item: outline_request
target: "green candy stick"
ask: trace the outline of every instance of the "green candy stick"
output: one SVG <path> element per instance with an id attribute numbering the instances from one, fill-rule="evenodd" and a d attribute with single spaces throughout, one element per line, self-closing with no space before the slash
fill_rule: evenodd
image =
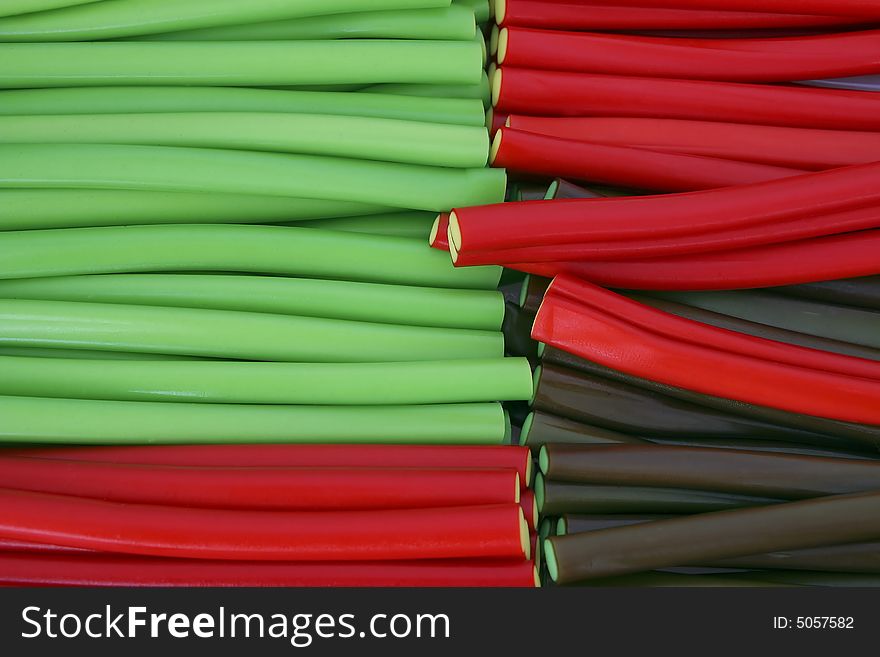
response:
<path id="1" fill-rule="evenodd" d="M 246 195 L 82 189 L 0 189 L 0 231 L 58 228 L 115 226 L 137 224 L 203 223 L 269 223 L 295 220 L 299 222 L 356 215 L 362 217 L 387 212 L 385 207 L 346 201 Z M 433 221 L 435 213 L 423 212 Z"/>
<path id="2" fill-rule="evenodd" d="M 424 243 L 429 236 L 437 214 L 419 211 L 409 211 L 407 212 L 385 213 L 372 215 L 335 217 L 303 221 L 285 222 L 281 225 L 298 226 L 367 234 L 406 237 L 420 240 Z"/>
<path id="3" fill-rule="evenodd" d="M 233 42 L 112 42 L 0 44 L 0 88 L 141 85 L 260 86 L 363 83 L 478 84 L 482 68 L 482 51 L 477 43 L 464 41 L 380 40 L 356 40 Z"/>
<path id="4" fill-rule="evenodd" d="M 366 87 L 360 93 L 384 94 L 442 99 L 465 99 L 480 100 L 484 109 L 491 105 L 491 94 L 489 80 L 485 72 L 477 84 L 441 84 L 395 83 L 379 84 Z"/>
<path id="5" fill-rule="evenodd" d="M 468 8 L 457 5 L 436 8 L 389 11 L 371 11 L 275 21 L 172 32 L 133 38 L 140 40 L 185 41 L 246 41 L 269 40 L 307 40 L 353 38 L 456 40 L 470 40 L 476 33 L 474 15 Z"/>
<path id="6" fill-rule="evenodd" d="M 0 143 L 79 144 L 132 144 L 232 149 L 323 155 L 458 168 L 484 167 L 488 161 L 489 147 L 488 131 L 479 127 L 437 124 L 395 119 L 280 113 L 256 113 L 197 112 L 129 114 L 17 116 L 0 116 Z"/>
<path id="7" fill-rule="evenodd" d="M 300 362 L 376 362 L 499 357 L 503 355 L 503 337 L 501 333 L 477 330 L 411 326 L 250 312 L 56 301 L 0 299 L 0 345 L 45 348 L 85 349 L 253 360 Z"/>
<path id="8" fill-rule="evenodd" d="M 96 0 L 5 0 L 0 6 L 0 16 L 8 16 L 33 13 L 91 3 Z"/>
<path id="9" fill-rule="evenodd" d="M 112 361 L 0 357 L 0 395 L 134 401 L 264 404 L 347 405 L 396 405 L 483 402 L 528 399 L 530 366 L 525 359 L 505 358 L 477 360 L 377 363 L 329 363 L 129 361 L 117 360 Z"/>
<path id="10" fill-rule="evenodd" d="M 461 169 L 317 156 L 210 149 L 89 144 L 34 144 L 18 145 L 0 144 L 0 188 L 87 188 L 246 194 L 353 201 L 377 205 L 442 212 L 454 207 L 502 202 L 507 175 L 500 169 Z"/>
<path id="11" fill-rule="evenodd" d="M 393 324 L 499 331 L 504 315 L 503 295 L 495 291 L 448 289 L 329 280 L 259 276 L 166 274 L 110 274 L 104 275 L 0 280 L 0 298 L 57 301 L 70 301 L 227 310 L 329 318 Z"/>
<path id="12" fill-rule="evenodd" d="M 364 0 L 219 0 L 114 0 L 110 2 L 96 2 L 49 13 L 18 16 L 0 21 L 0 39 L 10 41 L 47 41 L 56 40 L 85 41 L 224 25 L 232 25 L 358 11 L 364 10 Z M 369 7 L 374 10 L 387 10 L 440 7 L 449 5 L 449 0 L 370 0 Z M 36 0 L 34 12 L 48 4 L 48 8 L 84 3 L 73 0 Z M 17 6 L 25 0 L 11 0 Z"/>
<path id="13" fill-rule="evenodd" d="M 297 91 L 270 89 L 223 87 L 156 87 L 77 87 L 50 89 L 28 89 L 0 91 L 0 115 L 90 114 L 204 112 L 263 112 L 355 116 L 409 120 L 458 125 L 485 126 L 483 105 L 473 99 L 445 98 L 427 98 L 405 95 L 397 96 L 384 93 L 348 93 L 329 91 Z"/>
<path id="14" fill-rule="evenodd" d="M 506 415 L 499 403 L 484 403 L 398 406 L 275 406 L 220 404 L 190 404 L 33 398 L 8 396 L 0 398 L 0 442 L 89 444 L 250 443 L 377 443 L 502 444 L 508 435 Z"/>
<path id="15" fill-rule="evenodd" d="M 257 273 L 450 288 L 495 289 L 502 269 L 494 266 L 455 268 L 446 253 L 409 239 L 306 228 L 272 226 L 179 224 L 155 226 L 129 226 L 10 232 L 0 233 L 0 279 L 29 278 L 105 273 L 209 271 Z"/>

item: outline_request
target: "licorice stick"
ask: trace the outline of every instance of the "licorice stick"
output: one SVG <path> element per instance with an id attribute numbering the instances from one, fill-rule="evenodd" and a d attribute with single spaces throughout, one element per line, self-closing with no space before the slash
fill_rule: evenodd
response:
<path id="1" fill-rule="evenodd" d="M 500 0 L 495 3 L 497 24 L 549 29 L 582 31 L 591 30 L 724 29 L 820 27 L 851 24 L 859 22 L 859 17 L 849 18 L 841 16 L 776 13 L 765 12 L 763 8 L 756 12 L 732 11 L 698 8 L 688 9 L 664 7 L 635 7 L 601 4 L 599 0 L 595 2 L 579 2 L 575 5 L 563 1 L 529 0 Z"/>
<path id="2" fill-rule="evenodd" d="M 334 14 L 363 10 L 363 4 L 357 0 L 297 0 L 280 3 L 273 0 L 253 0 L 244 5 L 234 0 L 120 0 L 110 3 L 94 3 L 89 6 L 72 7 L 62 11 L 9 18 L 0 21 L 0 39 L 7 41 L 36 41 L 57 40 L 84 41 L 228 25 L 233 25 Z M 369 7 L 375 10 L 386 10 L 441 7 L 449 3 L 442 0 L 378 0 Z"/>
<path id="3" fill-rule="evenodd" d="M 661 514 L 563 514 L 557 524 L 556 535 L 560 536 L 604 529 L 612 527 L 624 526 L 675 517 L 675 515 Z"/>
<path id="4" fill-rule="evenodd" d="M 880 230 L 870 230 L 757 247 L 683 256 L 621 261 L 577 261 L 542 263 L 513 263 L 505 266 L 524 272 L 549 277 L 564 274 L 576 276 L 607 287 L 665 291 L 729 290 L 751 288 L 772 287 L 878 274 L 880 269 L 876 256 L 880 243 Z"/>
<path id="5" fill-rule="evenodd" d="M 731 573 L 698 574 L 675 572 L 652 571 L 643 573 L 609 577 L 602 577 L 574 583 L 576 586 L 589 587 L 667 588 L 770 588 L 780 586 L 798 586 L 801 584 L 783 583 L 778 583 L 765 579 L 765 573 L 761 572 Z M 740 573 L 748 577 L 739 577 Z"/>
<path id="6" fill-rule="evenodd" d="M 483 403 L 393 406 L 283 406 L 77 400 L 1 396 L 0 404 L 4 420 L 0 443 L 102 444 L 193 444 L 314 442 L 326 443 L 499 444 L 509 438 L 510 428 L 507 415 L 499 403 Z"/>
<path id="7" fill-rule="evenodd" d="M 561 178 L 556 178 L 550 185 L 548 189 L 549 198 L 554 200 L 563 199 L 570 199 L 599 198 L 607 196 L 609 194 L 601 193 L 593 189 L 588 189 L 581 187 Z"/>
<path id="8" fill-rule="evenodd" d="M 412 362 L 366 363 L 308 363 L 193 361 L 111 361 L 16 357 L 0 355 L 0 368 L 5 373 L 0 385 L 1 395 L 132 401 L 264 404 L 379 405 L 431 404 L 528 400 L 531 390 L 531 373 L 526 359 L 509 358 Z"/>
<path id="9" fill-rule="evenodd" d="M 874 74 L 880 72 L 876 59 L 880 42 L 876 31 L 777 39 L 688 39 L 536 30 L 509 26 L 500 31 L 497 60 L 500 65 L 566 71 L 667 78 L 741 82 L 785 82 L 795 80 Z"/>
<path id="10" fill-rule="evenodd" d="M 619 432 L 644 437 L 677 439 L 698 438 L 736 438 L 751 437 L 765 439 L 797 440 L 801 435 L 797 430 L 747 417 L 739 416 L 642 389 L 619 382 L 604 379 L 555 365 L 544 363 L 535 373 L 536 393 L 533 399 L 533 407 L 542 412 L 571 419 L 591 426 L 595 425 Z"/>
<path id="11" fill-rule="evenodd" d="M 452 205 L 497 202 L 503 199 L 506 175 L 498 169 L 461 169 L 321 156 L 198 148 L 93 144 L 38 144 L 16 145 L 5 144 L 0 147 L 0 188 L 99 188 L 162 191 L 238 193 L 286 197 L 315 197 L 421 210 L 445 211 Z"/>
<path id="12" fill-rule="evenodd" d="M 528 547 L 528 530 L 519 504 L 510 504 L 428 509 L 352 511 L 249 511 L 188 508 L 141 504 L 135 505 L 48 494 L 0 489 L 4 509 L 0 516 L 0 536 L 21 540 L 52 541 L 58 544 L 121 553 L 187 558 L 273 561 L 342 561 L 485 557 L 523 558 Z"/>
<path id="13" fill-rule="evenodd" d="M 305 220 L 308 222 L 315 221 L 315 225 L 303 221 L 285 222 L 281 225 L 312 228 L 395 237 L 405 237 L 419 240 L 423 242 L 429 235 L 435 215 L 429 212 L 421 211 L 407 211 L 403 212 L 381 213 L 372 215 L 350 216 L 344 216 Z"/>
<path id="14" fill-rule="evenodd" d="M 533 338 L 636 376 L 648 376 L 663 383 L 704 393 L 793 412 L 864 424 L 880 424 L 880 384 L 875 380 L 765 360 L 755 355 L 735 352 L 678 339 L 638 326 L 623 316 L 607 312 L 578 301 L 570 295 L 570 290 L 590 286 L 560 277 L 564 283 L 559 292 L 551 285 L 536 319 L 532 334 Z M 704 372 L 709 368 L 718 376 L 709 381 L 695 375 L 697 368 Z M 628 345 L 641 344 L 638 354 L 627 350 Z"/>
<path id="15" fill-rule="evenodd" d="M 858 543 L 797 550 L 791 550 L 719 560 L 711 564 L 715 566 L 736 568 L 823 571 L 880 574 L 880 543 Z"/>
<path id="16" fill-rule="evenodd" d="M 535 316 L 523 312 L 521 308 L 515 304 L 507 302 L 502 330 L 504 337 L 506 354 L 520 356 L 528 358 L 530 364 L 537 364 L 537 346 L 530 336 L 531 327 Z"/>
<path id="17" fill-rule="evenodd" d="M 389 208 L 355 202 L 264 196 L 137 191 L 131 190 L 57 189 L 2 189 L 0 193 L 0 231 L 163 223 L 259 223 L 295 220 L 301 221 L 357 215 L 364 216 L 385 213 Z"/>
<path id="18" fill-rule="evenodd" d="M 759 420 L 782 427 L 788 427 L 792 434 L 784 440 L 799 443 L 834 448 L 861 448 L 875 453 L 880 442 L 880 427 L 841 422 L 811 415 L 791 413 L 761 405 L 749 404 L 715 396 L 707 395 L 627 374 L 615 369 L 603 366 L 552 347 L 546 347 L 542 354 L 543 361 L 646 390 L 656 395 L 673 397 L 694 404 L 719 410 L 734 415 Z"/>
<path id="19" fill-rule="evenodd" d="M 239 112 L 180 113 L 16 116 L 0 116 L 0 138 L 0 143 L 132 144 L 230 149 L 322 155 L 459 168 L 486 166 L 489 149 L 488 136 L 484 128 L 393 119 L 307 114 Z"/>
<path id="20" fill-rule="evenodd" d="M 628 293 L 628 297 L 663 311 L 713 326 L 789 344 L 876 361 L 880 361 L 880 349 L 873 348 L 776 327 L 754 321 L 750 321 L 661 298 Z"/>
<path id="21" fill-rule="evenodd" d="M 527 488 L 522 491 L 520 498 L 520 504 L 523 510 L 525 518 L 528 523 L 530 528 L 532 531 L 536 530 L 539 515 L 537 506 L 537 502 L 534 493 L 531 489 Z M 535 555 L 535 550 L 533 549 L 531 554 Z"/>
<path id="22" fill-rule="evenodd" d="M 451 254 L 457 266 L 488 264 L 551 262 L 582 260 L 624 261 L 633 259 L 682 257 L 705 253 L 719 253 L 750 248 L 755 248 L 841 234 L 880 227 L 880 212 L 869 207 L 816 216 L 807 216 L 760 225 L 658 239 L 636 238 L 604 242 L 564 243 L 498 250 L 489 250 L 473 252 L 452 249 Z"/>
<path id="23" fill-rule="evenodd" d="M 880 276 L 819 282 L 795 286 L 782 287 L 773 291 L 786 295 L 867 309 L 880 310 Z"/>
<path id="24" fill-rule="evenodd" d="M 767 11 L 784 12 L 794 8 L 793 3 L 799 11 L 840 16 L 849 16 L 861 18 L 875 18 L 880 16 L 880 8 L 871 0 L 799 0 L 794 4 L 791 0 L 618 0 L 619 5 L 640 7 L 671 7 L 696 10 L 715 9 L 729 11 Z"/>
<path id="25" fill-rule="evenodd" d="M 495 110 L 511 114 L 525 114 L 555 116 L 620 116 L 681 119 L 851 130 L 877 130 L 880 125 L 878 115 L 879 99 L 867 94 L 852 91 L 695 80 L 680 80 L 523 69 L 507 66 L 497 69 L 492 90 Z"/>
<path id="26" fill-rule="evenodd" d="M 561 583 L 681 565 L 783 550 L 809 548 L 832 544 L 875 540 L 880 534 L 880 492 L 838 495 L 753 508 L 710 513 L 548 539 L 545 543 L 545 556 L 552 579 Z"/>
<path id="27" fill-rule="evenodd" d="M 874 92 L 880 89 L 878 76 L 874 75 L 859 76 L 821 80 L 814 80 L 798 81 L 798 84 L 808 86 L 857 91 L 865 91 Z"/>
<path id="28" fill-rule="evenodd" d="M 845 545 L 821 547 L 801 550 L 792 550 L 718 560 L 706 566 L 725 568 L 819 570 L 839 572 L 876 573 L 880 572 L 880 543 L 857 543 Z M 667 515 L 627 515 L 623 514 L 587 515 L 565 514 L 558 522 L 557 535 L 573 534 L 609 528 L 643 523 L 675 517 Z"/>
<path id="29" fill-rule="evenodd" d="M 639 323 L 651 327 L 651 331 L 672 339 L 677 339 L 697 345 L 708 346 L 731 353 L 758 358 L 773 362 L 866 379 L 880 380 L 880 363 L 873 361 L 794 345 L 719 328 L 654 308 L 614 292 L 573 279 L 563 277 L 554 281 L 548 289 L 555 295 L 563 296 L 585 305 L 611 313 L 632 323 Z"/>
<path id="30" fill-rule="evenodd" d="M 353 38 L 394 39 L 463 40 L 473 39 L 476 31 L 473 12 L 455 4 L 446 7 L 368 11 L 240 24 L 137 36 L 133 38 L 140 41 L 248 41 L 271 40 L 311 40 Z"/>
<path id="31" fill-rule="evenodd" d="M 595 143 L 542 135 L 503 127 L 495 134 L 491 156 L 491 165 L 523 174 L 552 176 L 556 175 L 601 183 L 670 192 L 679 192 L 748 184 L 798 175 L 804 170 L 697 155 L 693 155 Z"/>
<path id="32" fill-rule="evenodd" d="M 519 475 L 521 485 L 525 487 L 531 481 L 532 459 L 528 448 L 511 446 L 429 445 L 372 445 L 368 444 L 328 445 L 168 445 L 101 447 L 65 447 L 5 449 L 0 454 L 11 456 L 126 464 L 189 467 L 245 467 L 250 468 L 269 467 L 380 468 L 384 467 L 407 468 L 447 468 L 466 467 L 482 469 L 493 468 L 514 469 Z"/>
<path id="33" fill-rule="evenodd" d="M 0 297 L 7 299 L 29 299 L 212 309 L 320 317 L 405 325 L 472 329 L 496 331 L 500 329 L 504 314 L 503 296 L 497 291 L 450 289 L 288 277 L 181 274 L 142 274 L 113 274 L 0 280 Z"/>
<path id="34" fill-rule="evenodd" d="M 702 513 L 721 510 L 779 503 L 778 499 L 765 497 L 682 489 L 632 486 L 575 484 L 548 480 L 538 473 L 535 480 L 535 493 L 540 513 L 544 516 L 566 513 L 599 514 L 677 514 Z"/>
<path id="35" fill-rule="evenodd" d="M 235 359 L 298 362 L 376 362 L 499 357 L 503 355 L 503 339 L 499 332 L 479 330 L 412 326 L 263 313 L 80 302 L 0 299 L 0 345 L 122 351 Z"/>
<path id="36" fill-rule="evenodd" d="M 544 475 L 555 481 L 590 484 L 670 487 L 772 497 L 783 499 L 806 499 L 830 495 L 861 492 L 880 488 L 880 461 L 826 458 L 732 450 L 664 445 L 544 445 L 540 451 L 539 464 Z"/>
<path id="37" fill-rule="evenodd" d="M 457 248 L 475 251 L 504 249 L 571 242 L 597 242 L 639 238 L 655 239 L 751 227 L 775 222 L 869 207 L 880 197 L 880 192 L 873 191 L 880 177 L 880 164 L 874 163 L 807 174 L 739 187 L 658 196 L 548 201 L 536 201 L 517 205 L 497 204 L 474 208 L 457 208 L 450 218 L 450 228 Z M 542 232 L 535 231 L 536 216 L 541 218 Z"/>
<path id="38" fill-rule="evenodd" d="M 270 89 L 223 87 L 181 87 L 156 86 L 152 87 L 78 87 L 51 89 L 0 90 L 0 115 L 96 114 L 190 112 L 258 112 L 322 114 L 332 116 L 355 116 L 424 121 L 436 123 L 483 126 L 485 119 L 482 104 L 473 100 L 445 98 L 428 99 L 412 96 L 396 96 L 385 94 L 274 90 Z"/>
<path id="39" fill-rule="evenodd" d="M 653 150 L 763 163 L 777 166 L 817 170 L 873 162 L 880 151 L 880 135 L 874 132 L 793 128 L 786 127 L 669 119 L 600 117 L 541 117 L 510 115 L 507 120 L 511 129 L 567 139 Z"/>
<path id="40" fill-rule="evenodd" d="M 454 269 L 447 256 L 409 239 L 315 229 L 272 226 L 215 225 L 164 225 L 160 226 L 123 226 L 0 233 L 0 279 L 136 272 L 211 272 L 242 272 L 448 288 L 495 289 L 502 271 L 497 267 Z"/>
<path id="41" fill-rule="evenodd" d="M 842 305 L 830 298 L 827 302 L 781 296 L 768 291 L 745 290 L 736 292 L 716 293 L 707 292 L 695 293 L 664 293 L 661 297 L 772 326 L 865 346 L 875 349 L 880 348 L 880 313 L 873 309 L 864 309 Z"/>
<path id="42" fill-rule="evenodd" d="M 261 510 L 353 510 L 454 507 L 519 502 L 520 484 L 515 470 L 497 469 L 350 468 L 183 468 L 175 466 L 146 466 L 8 457 L 0 455 L 0 470 L 5 488 L 127 503 L 222 509 Z"/>
<path id="43" fill-rule="evenodd" d="M 525 313 L 535 315 L 538 310 L 547 288 L 551 280 L 536 276 L 526 275 L 520 290 L 519 305 Z"/>
<path id="44" fill-rule="evenodd" d="M 256 586 L 340 587 L 539 587 L 534 563 L 521 559 L 481 559 L 339 562 L 255 562 L 176 559 L 115 555 L 67 555 L 1 554 L 0 559 L 0 582 L 21 586 L 29 586 L 206 587 Z"/>
<path id="45" fill-rule="evenodd" d="M 229 42 L 91 42 L 69 43 L 0 43 L 0 88 L 154 85 L 213 86 L 257 86 L 404 83 L 432 84 L 478 84 L 482 62 L 482 52 L 477 43 L 462 41 L 390 40 L 365 39 L 361 40 Z"/>
<path id="46" fill-rule="evenodd" d="M 537 451 L 543 444 L 554 443 L 598 444 L 613 443 L 646 443 L 641 438 L 594 426 L 588 425 L 566 418 L 535 410 L 526 417 L 520 436 L 520 443 Z"/>
<path id="47" fill-rule="evenodd" d="M 449 213 L 440 213 L 437 217 L 432 225 L 428 240 L 429 245 L 433 248 L 443 251 L 449 251 L 448 236 L 448 231 Z"/>

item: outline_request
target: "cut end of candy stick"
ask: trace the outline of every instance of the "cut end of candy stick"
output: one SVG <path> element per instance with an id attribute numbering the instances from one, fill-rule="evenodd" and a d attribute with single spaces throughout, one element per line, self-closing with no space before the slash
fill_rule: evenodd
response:
<path id="1" fill-rule="evenodd" d="M 501 92 L 503 71 L 499 68 L 494 71 L 490 81 L 491 81 L 491 101 L 493 106 L 497 106 L 499 102 Z"/>
<path id="2" fill-rule="evenodd" d="M 539 513 L 543 511 L 545 496 L 545 480 L 542 473 L 538 472 L 535 476 L 534 489 L 536 502 L 538 506 Z"/>
<path id="3" fill-rule="evenodd" d="M 532 511 L 533 515 L 531 516 L 535 519 L 535 523 L 537 524 L 537 520 L 539 516 L 537 501 L 533 496 L 532 505 Z M 540 548 L 536 552 L 540 553 Z M 536 557 L 537 560 L 537 554 Z"/>
<path id="4" fill-rule="evenodd" d="M 520 507 L 518 510 L 519 515 L 521 548 L 526 560 L 531 559 L 530 530 L 523 511 Z"/>
<path id="5" fill-rule="evenodd" d="M 496 133 L 493 139 L 490 151 L 489 158 L 489 162 L 490 166 L 494 166 L 498 153 L 500 149 L 504 131 L 504 128 L 500 128 Z"/>
<path id="6" fill-rule="evenodd" d="M 533 461 L 529 452 L 526 457 L 525 472 L 525 486 L 527 487 L 531 485 L 533 473 Z"/>
<path id="7" fill-rule="evenodd" d="M 539 454 L 539 467 L 541 472 L 545 475 L 548 473 L 549 465 L 549 454 L 546 445 L 541 447 Z"/>
<path id="8" fill-rule="evenodd" d="M 520 445 L 528 445 L 528 436 L 534 420 L 534 413 L 530 412 L 525 419 L 521 430 L 520 437 Z M 530 466 L 531 468 L 531 461 Z"/>
<path id="9" fill-rule="evenodd" d="M 553 180 L 548 187 L 545 197 L 546 200 L 554 199 L 557 193 L 559 186 L 559 180 Z M 509 125 L 509 118 L 508 123 Z"/>
<path id="10" fill-rule="evenodd" d="M 533 569 L 534 584 L 536 588 L 541 588 L 541 583 L 539 573 L 539 567 L 537 563 Z"/>
<path id="11" fill-rule="evenodd" d="M 528 290 L 531 274 L 526 274 L 523 280 L 518 299 L 518 304 L 520 308 L 524 307 L 526 301 L 528 296 Z"/>
<path id="12" fill-rule="evenodd" d="M 538 365 L 535 369 L 533 373 L 532 386 L 532 394 L 529 401 L 530 406 L 533 406 L 535 401 L 540 383 L 541 376 L 542 372 L 542 365 Z"/>
<path id="13" fill-rule="evenodd" d="M 493 25 L 490 32 L 489 41 L 489 53 L 494 57 L 498 50 L 499 29 L 498 25 Z"/>
<path id="14" fill-rule="evenodd" d="M 509 32 L 507 28 L 502 28 L 499 33 L 497 47 L 497 62 L 499 65 L 503 64 L 508 50 L 509 36 Z"/>
<path id="15" fill-rule="evenodd" d="M 450 213 L 447 235 L 451 255 L 453 263 L 457 262 L 459 253 L 461 246 L 461 234 L 460 225 L 456 214 L 454 211 Z"/>
<path id="16" fill-rule="evenodd" d="M 556 526 L 556 535 L 563 536 L 567 534 L 567 523 L 564 517 L 558 519 Z"/>
<path id="17" fill-rule="evenodd" d="M 512 431 L 512 425 L 509 413 L 505 410 L 503 410 L 504 426 L 504 433 L 503 444 L 511 444 L 513 432 Z M 503 349 L 502 354 L 503 356 Z"/>
<path id="18" fill-rule="evenodd" d="M 506 0 L 494 0 L 491 4 L 492 11 L 494 12 L 495 20 L 498 25 L 502 25 L 506 16 Z"/>
<path id="19" fill-rule="evenodd" d="M 521 501 L 521 480 L 519 474 L 520 473 L 516 473 L 515 478 L 515 491 L 514 496 L 515 502 L 519 504 Z"/>
<path id="20" fill-rule="evenodd" d="M 546 344 L 542 342 L 539 342 L 537 348 L 537 355 L 539 358 L 543 357 L 544 353 L 546 349 Z"/>
<path id="21" fill-rule="evenodd" d="M 442 214 L 436 217 L 432 225 L 431 231 L 429 237 L 429 245 L 434 246 L 439 231 Z"/>
<path id="22" fill-rule="evenodd" d="M 558 577 L 558 566 L 552 540 L 549 538 L 544 541 L 543 546 L 544 558 L 546 562 L 548 573 L 553 581 L 557 581 Z"/>

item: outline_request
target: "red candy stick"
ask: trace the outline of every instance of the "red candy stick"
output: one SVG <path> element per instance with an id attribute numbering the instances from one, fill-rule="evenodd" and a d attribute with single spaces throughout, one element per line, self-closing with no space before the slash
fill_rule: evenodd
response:
<path id="1" fill-rule="evenodd" d="M 226 509 L 285 510 L 340 510 L 418 508 L 467 506 L 518 502 L 520 489 L 519 477 L 513 469 L 393 468 L 263 468 L 151 466 L 9 457 L 0 455 L 0 480 L 6 488 L 131 503 Z"/>
<path id="2" fill-rule="evenodd" d="M 510 264 L 510 268 L 545 277 L 566 273 L 609 287 L 648 290 L 724 290 L 767 287 L 850 278 L 880 274 L 880 230 L 871 230 L 755 248 L 686 256 L 613 262 L 594 261 Z"/>
<path id="3" fill-rule="evenodd" d="M 880 381 L 848 376 L 764 360 L 664 335 L 612 313 L 602 311 L 573 299 L 570 293 L 579 286 L 589 289 L 589 284 L 561 276 L 566 292 L 556 292 L 552 283 L 536 318 L 532 333 L 534 339 L 626 373 L 702 393 L 804 414 L 866 424 L 880 424 Z"/>
<path id="4" fill-rule="evenodd" d="M 880 133 L 836 130 L 825 130 L 669 119 L 582 117 L 540 117 L 513 115 L 508 118 L 509 127 L 517 130 L 573 140 L 646 149 L 672 153 L 680 153 L 755 162 L 785 167 L 818 170 L 874 162 L 880 159 Z"/>
<path id="5" fill-rule="evenodd" d="M 537 583 L 534 562 L 509 559 L 501 560 L 485 559 L 361 562 L 254 562 L 174 559 L 109 555 L 64 555 L 0 554 L 0 582 L 15 585 L 64 586 L 152 586 L 223 587 L 242 586 L 337 587 L 534 587 Z"/>
<path id="6" fill-rule="evenodd" d="M 531 133 L 503 127 L 496 135 L 492 149 L 491 165 L 515 172 L 587 180 L 598 183 L 658 191 L 679 192 L 743 185 L 788 177 L 804 173 L 802 169 L 783 168 L 770 165 L 686 154 L 662 152 L 621 146 L 613 146 Z"/>
<path id="7" fill-rule="evenodd" d="M 528 529 L 519 504 L 429 509 L 300 512 L 199 509 L 138 504 L 134 505 L 55 495 L 0 489 L 0 537 L 119 553 L 188 558 L 274 561 L 385 560 L 484 557 L 524 558 L 528 544 Z"/>
<path id="8" fill-rule="evenodd" d="M 500 31 L 497 59 L 499 65 L 551 70 L 667 78 L 744 82 L 775 82 L 866 75 L 880 73 L 880 32 L 875 30 L 841 35 L 823 35 L 793 39 L 690 39 L 550 31 L 511 27 Z"/>
<path id="9" fill-rule="evenodd" d="M 57 447 L 5 450 L 3 455 L 148 465 L 235 467 L 339 467 L 496 468 L 509 468 L 517 470 L 523 487 L 530 481 L 532 465 L 530 451 L 525 447 L 496 446 L 364 445 L 283 445 L 258 444 L 254 445 L 171 445 L 92 447 Z"/>
<path id="10" fill-rule="evenodd" d="M 787 28 L 852 24 L 862 19 L 828 15 L 815 15 L 772 13 L 764 13 L 763 9 L 752 12 L 638 6 L 634 7 L 587 2 L 570 3 L 561 1 L 529 0 L 502 0 L 496 7 L 496 20 L 499 24 L 565 30 L 621 30 Z M 791 11 L 800 11 L 795 6 Z"/>
<path id="11" fill-rule="evenodd" d="M 494 75 L 492 94 L 496 110 L 504 113 L 555 116 L 615 116 L 682 119 L 850 130 L 880 130 L 880 95 L 853 91 L 738 83 L 621 76 L 525 69 L 503 66 Z"/>

